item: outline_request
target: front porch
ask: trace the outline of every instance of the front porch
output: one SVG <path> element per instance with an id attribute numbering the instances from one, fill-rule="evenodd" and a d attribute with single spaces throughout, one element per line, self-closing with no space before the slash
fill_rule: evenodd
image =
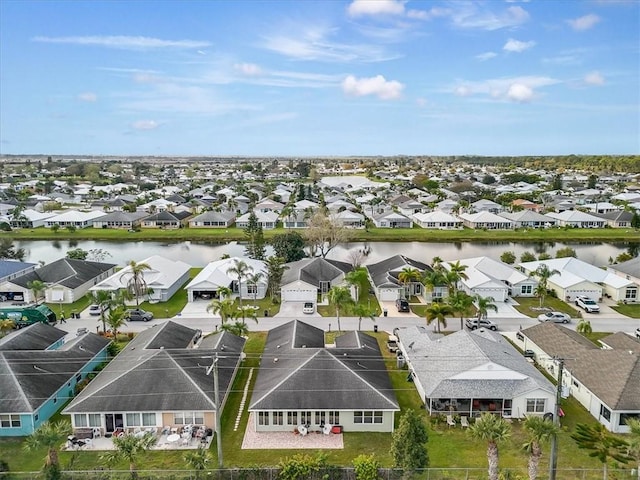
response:
<path id="1" fill-rule="evenodd" d="M 472 398 L 463 399 L 441 398 L 427 399 L 426 407 L 431 415 L 444 414 L 454 414 L 472 417 L 478 417 L 484 413 L 489 413 L 498 414 L 507 418 L 512 418 L 512 399 L 498 399 L 480 398 L 476 399 Z"/>

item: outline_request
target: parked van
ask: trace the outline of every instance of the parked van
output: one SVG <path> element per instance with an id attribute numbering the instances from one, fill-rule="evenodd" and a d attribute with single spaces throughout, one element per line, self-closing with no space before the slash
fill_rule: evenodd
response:
<path id="1" fill-rule="evenodd" d="M 50 308 L 45 305 L 30 305 L 22 307 L 18 306 L 0 308 L 0 320 L 8 319 L 13 321 L 15 325 L 15 328 L 22 328 L 38 322 L 47 323 L 53 325 L 58 321 L 55 313 Z"/>

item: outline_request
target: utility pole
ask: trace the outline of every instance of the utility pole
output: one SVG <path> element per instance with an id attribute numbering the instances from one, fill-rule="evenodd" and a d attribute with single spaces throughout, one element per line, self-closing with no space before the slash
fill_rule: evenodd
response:
<path id="1" fill-rule="evenodd" d="M 554 424 L 558 427 L 560 426 L 560 420 L 559 415 L 560 407 L 560 403 L 562 396 L 562 383 L 564 362 L 564 358 L 558 358 L 558 371 L 556 395 L 556 404 L 553 419 Z M 557 442 L 557 434 L 554 433 L 551 438 L 551 448 L 549 466 L 549 480 L 556 480 L 557 458 L 557 451 L 558 447 Z"/>
<path id="2" fill-rule="evenodd" d="M 221 424 L 220 417 L 221 413 L 220 408 L 219 382 L 218 373 L 218 361 L 219 359 L 217 351 L 214 355 L 213 362 L 209 371 L 213 371 L 214 391 L 214 399 L 216 407 L 215 418 L 216 441 L 217 445 L 217 452 L 219 468 L 223 468 L 223 456 L 221 438 Z"/>

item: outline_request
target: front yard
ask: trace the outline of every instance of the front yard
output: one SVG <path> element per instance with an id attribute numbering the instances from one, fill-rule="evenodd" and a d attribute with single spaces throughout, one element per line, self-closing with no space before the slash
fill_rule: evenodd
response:
<path id="1" fill-rule="evenodd" d="M 628 317 L 640 319 L 640 304 L 620 304 L 611 307 L 619 313 Z"/>
<path id="2" fill-rule="evenodd" d="M 540 302 L 539 298 L 533 297 L 516 297 L 515 300 L 519 305 L 514 306 L 519 312 L 530 317 L 534 318 L 545 311 L 540 310 Z M 558 311 L 568 314 L 573 318 L 579 318 L 582 316 L 580 312 L 567 303 L 555 297 L 547 296 L 544 300 L 543 307 L 544 307 L 552 311 Z"/>

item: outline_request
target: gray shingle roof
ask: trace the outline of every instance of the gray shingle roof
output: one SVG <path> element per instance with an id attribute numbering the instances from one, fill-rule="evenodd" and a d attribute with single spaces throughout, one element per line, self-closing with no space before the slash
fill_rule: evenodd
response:
<path id="1" fill-rule="evenodd" d="M 321 281 L 329 282 L 352 270 L 351 265 L 347 263 L 333 260 L 329 260 L 321 258 L 308 258 L 286 264 L 287 268 L 284 273 L 281 284 L 286 285 L 297 280 L 301 280 L 312 285 L 319 286 Z"/>
<path id="2" fill-rule="evenodd" d="M 39 280 L 48 284 L 58 284 L 73 289 L 88 282 L 115 267 L 115 264 L 102 263 L 66 258 L 62 258 L 26 274 L 11 280 L 11 282 L 24 288 L 28 288 L 28 283 L 35 280 Z"/>
<path id="3" fill-rule="evenodd" d="M 33 350 L 44 350 L 66 336 L 67 332 L 54 327 L 48 324 L 39 322 L 12 332 L 0 339 L 0 351 Z"/>
<path id="4" fill-rule="evenodd" d="M 402 255 L 396 255 L 380 262 L 366 266 L 374 285 L 378 287 L 389 285 L 392 286 L 400 286 L 401 284 L 397 277 L 404 267 L 414 268 L 422 272 L 432 270 L 430 266 L 426 264 L 409 258 Z"/>

